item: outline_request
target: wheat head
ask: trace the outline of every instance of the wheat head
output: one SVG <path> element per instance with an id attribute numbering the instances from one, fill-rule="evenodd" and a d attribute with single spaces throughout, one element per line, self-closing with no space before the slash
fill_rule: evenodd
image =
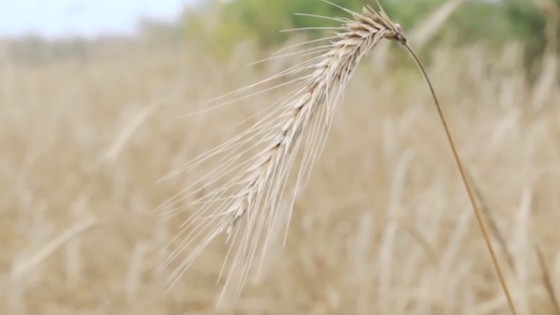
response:
<path id="1" fill-rule="evenodd" d="M 197 158 L 176 173 L 189 171 L 211 159 L 219 160 L 218 166 L 164 204 L 161 208 L 169 216 L 192 208 L 196 209 L 182 227 L 182 231 L 174 238 L 175 248 L 161 267 L 173 266 L 173 271 L 168 279 L 170 286 L 181 277 L 205 248 L 217 237 L 222 234 L 227 235 L 228 250 L 220 277 L 226 272 L 221 298 L 230 292 L 238 296 L 251 270 L 261 265 L 269 243 L 279 222 L 289 223 L 296 193 L 307 181 L 313 164 L 322 150 L 336 106 L 361 59 L 370 52 L 381 39 L 388 39 L 406 42 L 400 27 L 389 19 L 382 9 L 377 11 L 368 6 L 359 13 L 340 8 L 351 15 L 353 19 L 335 19 L 343 24 L 329 37 L 322 39 L 328 41 L 326 45 L 297 52 L 313 56 L 309 59 L 249 88 L 256 88 L 262 83 L 281 77 L 296 77 L 288 83 L 298 83 L 292 94 L 272 106 L 269 113 L 239 135 Z M 259 260 L 261 264 L 255 264 L 255 259 Z"/>

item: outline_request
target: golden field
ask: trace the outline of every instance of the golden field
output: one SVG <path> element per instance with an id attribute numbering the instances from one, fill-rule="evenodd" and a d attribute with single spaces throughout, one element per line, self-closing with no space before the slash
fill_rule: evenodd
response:
<path id="1" fill-rule="evenodd" d="M 1 314 L 507 314 L 507 306 L 424 82 L 409 62 L 400 59 L 380 60 L 373 51 L 352 80 L 337 113 L 323 154 L 316 163 L 308 186 L 298 196 L 285 247 L 273 244 L 259 279 L 249 282 L 240 299 L 227 301 L 218 309 L 214 308 L 221 288 L 216 282 L 227 247 L 219 240 L 202 254 L 191 270 L 167 293 L 165 283 L 169 270 L 157 271 L 169 252 L 165 247 L 189 212 L 167 220 L 158 218 L 153 210 L 207 170 L 199 169 L 159 183 L 161 178 L 206 150 L 236 135 L 236 124 L 290 90 L 271 91 L 221 109 L 187 118 L 179 117 L 202 108 L 199 103 L 273 74 L 295 61 L 275 61 L 255 67 L 244 66 L 264 55 L 249 45 L 241 45 L 228 63 L 218 62 L 194 43 L 164 48 L 133 48 L 34 65 L 4 57 L 0 61 L 0 308 Z M 495 245 L 520 314 L 554 314 L 535 249 L 541 247 L 553 283 L 560 284 L 560 95 L 552 71 L 538 72 L 531 81 L 522 73 L 522 48 L 513 44 L 500 51 L 488 51 L 476 46 L 460 48 L 432 47 L 428 69 L 443 104 L 460 153 L 486 207 L 507 244 L 505 250 L 495 238 Z"/>

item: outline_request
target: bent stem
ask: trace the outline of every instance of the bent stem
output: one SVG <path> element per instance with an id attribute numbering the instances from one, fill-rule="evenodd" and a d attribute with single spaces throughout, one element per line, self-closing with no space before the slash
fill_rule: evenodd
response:
<path id="1" fill-rule="evenodd" d="M 431 82 L 424 67 L 415 53 L 405 40 L 401 42 L 405 48 L 412 57 L 420 70 L 429 88 L 442 124 L 445 131 L 446 137 L 450 146 L 458 169 L 469 199 L 476 216 L 478 223 L 484 238 L 485 243 L 492 260 L 495 270 L 497 274 L 503 291 L 507 299 L 510 310 L 513 315 L 517 315 L 516 309 L 500 264 L 491 241 L 487 226 L 482 214 L 475 200 L 474 194 L 467 178 L 465 169 L 458 153 L 446 119 Z"/>

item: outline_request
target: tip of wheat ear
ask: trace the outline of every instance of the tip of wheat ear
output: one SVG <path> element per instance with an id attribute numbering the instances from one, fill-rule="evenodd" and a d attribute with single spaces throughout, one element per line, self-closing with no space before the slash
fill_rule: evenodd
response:
<path id="1" fill-rule="evenodd" d="M 353 15 L 340 27 L 323 52 L 285 73 L 291 76 L 297 73 L 299 83 L 291 95 L 272 109 L 272 113 L 238 136 L 197 159 L 193 167 L 199 166 L 208 159 L 218 157 L 221 163 L 196 183 L 203 188 L 183 191 L 165 204 L 164 208 L 171 208 L 173 214 L 183 209 L 185 201 L 194 199 L 198 207 L 175 240 L 176 247 L 162 267 L 173 264 L 174 271 L 169 278 L 169 286 L 175 283 L 210 242 L 220 234 L 227 232 L 229 249 L 222 270 L 226 275 L 222 297 L 229 292 L 239 294 L 256 259 L 262 262 L 267 246 L 280 219 L 285 218 L 284 223 L 289 221 L 297 189 L 305 184 L 312 166 L 322 149 L 337 103 L 360 60 L 383 38 L 407 43 L 399 25 L 392 22 L 381 8 L 379 12 L 368 6 L 359 13 L 340 8 Z M 212 187 L 203 197 L 199 197 L 202 191 L 208 191 Z M 285 204 L 285 211 L 278 211 Z"/>

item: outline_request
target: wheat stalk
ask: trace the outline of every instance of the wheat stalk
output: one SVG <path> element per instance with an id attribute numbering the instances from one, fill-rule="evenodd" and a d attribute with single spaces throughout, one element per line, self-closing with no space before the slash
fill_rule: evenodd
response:
<path id="1" fill-rule="evenodd" d="M 467 196 L 474 212 L 486 246 L 496 273 L 512 315 L 518 315 L 503 272 L 490 238 L 490 233 L 483 213 L 476 202 L 474 192 L 468 179 L 467 174 L 457 150 L 448 124 L 432 84 L 422 63 L 406 41 L 401 42 L 405 48 L 410 54 L 416 63 L 428 86 L 434 102 L 436 109 L 444 130 L 445 135 L 452 152 L 461 180 L 464 185 Z"/>
<path id="2" fill-rule="evenodd" d="M 381 39 L 394 40 L 402 44 L 414 59 L 427 82 L 468 195 L 476 215 L 512 313 L 515 314 L 515 309 L 488 235 L 487 230 L 476 203 L 435 92 L 423 66 L 409 45 L 399 25 L 392 22 L 379 5 L 379 12 L 366 5 L 361 14 L 346 9 L 324 0 L 350 14 L 354 19 L 337 19 L 322 17 L 344 23 L 340 28 L 327 28 L 335 31 L 334 35 L 324 40 L 331 40 L 329 44 L 297 52 L 295 55 L 313 55 L 310 59 L 261 82 L 231 93 L 240 93 L 280 77 L 292 77 L 300 73 L 311 71 L 286 83 L 299 83 L 295 92 L 278 104 L 274 104 L 269 114 L 236 137 L 201 156 L 175 173 L 191 170 L 212 159 L 216 159 L 221 163 L 212 171 L 163 205 L 169 215 L 182 211 L 189 200 L 201 206 L 185 223 L 181 233 L 171 242 L 178 242 L 177 246 L 161 267 L 180 261 L 169 278 L 170 287 L 189 268 L 195 259 L 210 242 L 223 233 L 227 234 L 229 247 L 220 276 L 228 269 L 220 301 L 230 289 L 238 297 L 257 256 L 262 261 L 281 215 L 286 215 L 289 222 L 297 189 L 306 182 L 313 164 L 321 151 L 332 120 L 335 108 L 347 84 L 362 58 L 370 52 Z M 294 169 L 299 169 L 295 174 L 295 185 L 289 186 L 288 182 Z M 286 211 L 278 211 L 286 200 Z M 190 249 L 186 259 L 182 259 L 182 253 Z M 271 89 L 261 89 L 258 93 L 266 92 Z M 202 194 L 206 190 L 211 190 L 207 195 Z"/>

